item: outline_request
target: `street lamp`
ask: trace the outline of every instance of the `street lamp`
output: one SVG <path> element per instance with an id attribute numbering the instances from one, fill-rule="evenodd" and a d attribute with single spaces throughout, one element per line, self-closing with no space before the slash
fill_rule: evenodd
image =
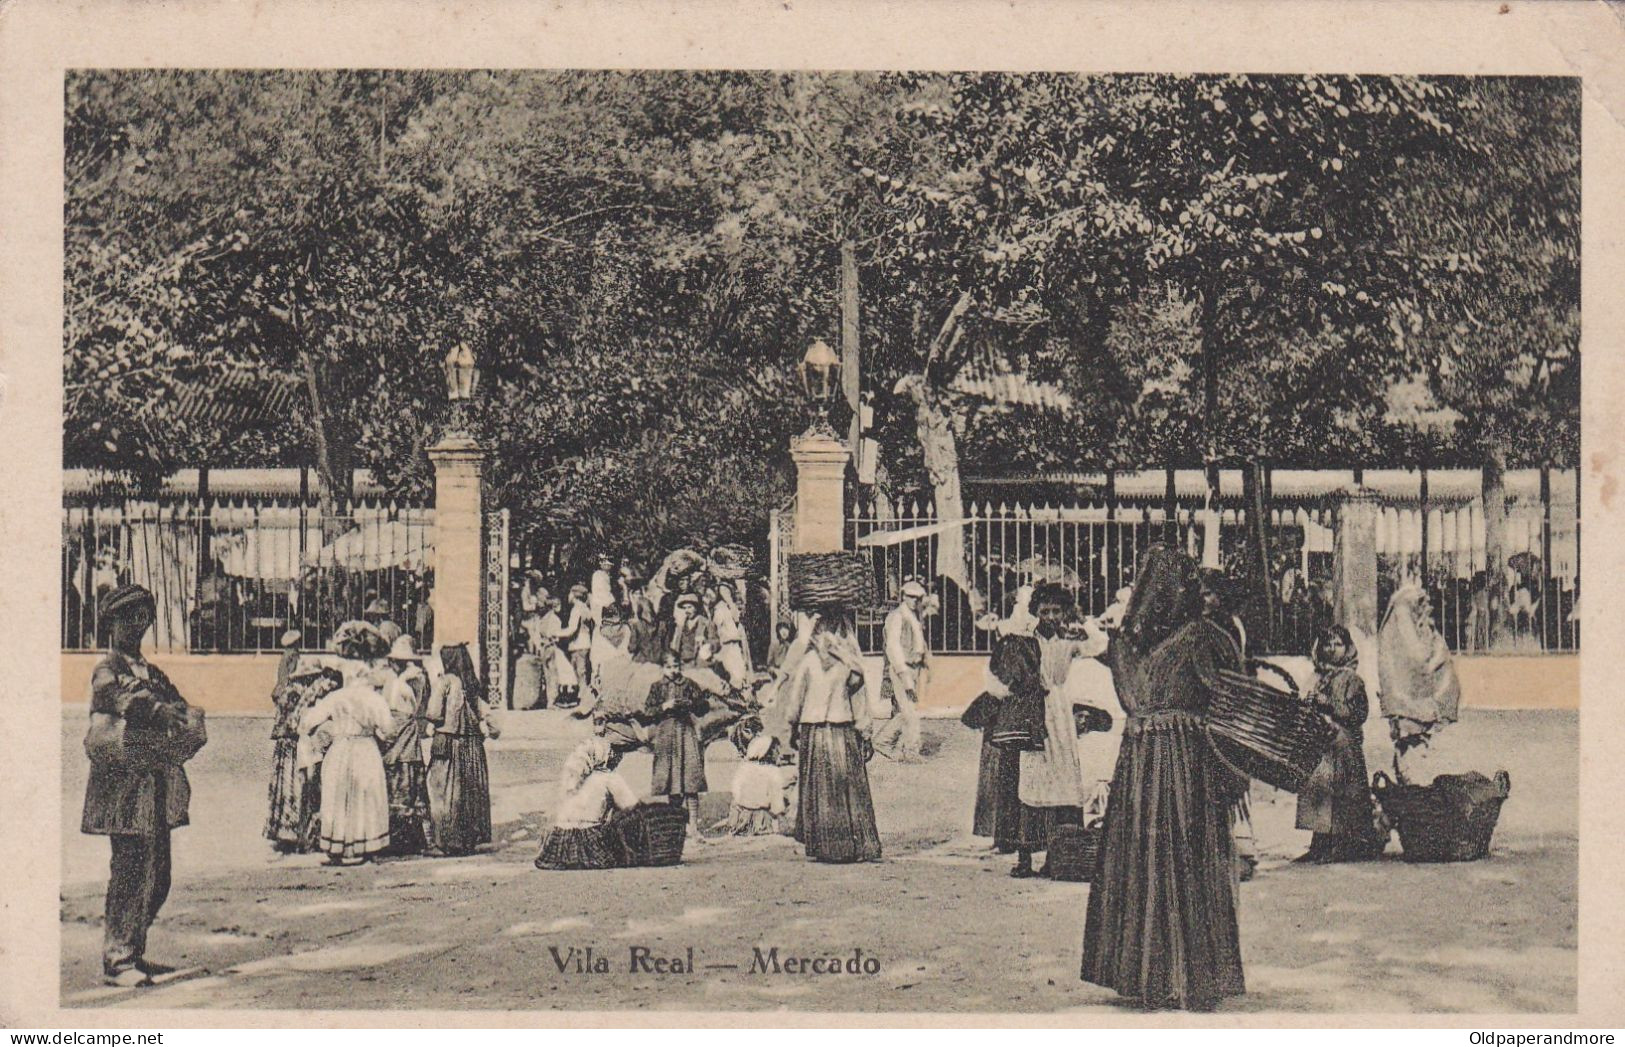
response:
<path id="1" fill-rule="evenodd" d="M 458 343 L 449 349 L 443 361 L 443 366 L 448 398 L 452 406 L 451 430 L 455 433 L 466 434 L 469 427 L 468 418 L 468 406 L 479 384 L 480 372 L 476 364 L 473 352 L 467 343 Z"/>
<path id="2" fill-rule="evenodd" d="M 816 339 L 808 349 L 799 367 L 802 384 L 815 418 L 807 435 L 835 435 L 828 419 L 828 407 L 839 387 L 841 358 L 823 339 Z"/>

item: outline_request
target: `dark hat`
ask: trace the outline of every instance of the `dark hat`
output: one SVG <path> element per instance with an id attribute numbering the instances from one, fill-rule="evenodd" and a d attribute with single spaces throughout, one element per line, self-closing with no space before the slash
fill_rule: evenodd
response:
<path id="1" fill-rule="evenodd" d="M 98 608 L 100 616 L 103 620 L 116 620 L 128 617 L 142 607 L 149 613 L 155 613 L 155 600 L 153 594 L 144 587 L 132 584 L 118 587 L 106 593 L 101 600 Z"/>

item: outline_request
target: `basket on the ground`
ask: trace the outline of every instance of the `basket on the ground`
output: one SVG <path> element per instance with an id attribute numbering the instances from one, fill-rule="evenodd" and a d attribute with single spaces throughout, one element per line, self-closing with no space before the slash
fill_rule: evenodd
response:
<path id="1" fill-rule="evenodd" d="M 1464 775 L 1441 775 L 1429 786 L 1395 783 L 1381 770 L 1373 775 L 1372 790 L 1386 818 L 1392 822 L 1399 835 L 1404 860 L 1414 862 L 1447 862 L 1480 860 L 1487 855 L 1503 802 L 1510 792 L 1510 776 L 1503 770 L 1496 773 L 1493 780 L 1475 772 Z"/>
<path id="2" fill-rule="evenodd" d="M 1272 672 L 1283 680 L 1289 690 L 1281 690 L 1249 674 L 1220 669 L 1207 714 L 1207 730 L 1214 747 L 1225 760 L 1248 777 L 1288 791 L 1297 792 L 1331 746 L 1336 730 L 1323 712 L 1299 696 L 1296 685 L 1285 672 L 1266 663 L 1254 663 L 1249 667 Z"/>
<path id="3" fill-rule="evenodd" d="M 860 553 L 835 552 L 793 554 L 788 559 L 788 588 L 791 607 L 796 610 L 811 611 L 819 608 L 835 606 L 852 609 L 871 607 L 877 602 L 872 566 L 867 556 Z"/>
<path id="4" fill-rule="evenodd" d="M 688 811 L 682 807 L 651 803 L 638 809 L 638 817 L 625 819 L 619 822 L 619 834 L 630 866 L 669 866 L 681 863 L 688 822 Z"/>
<path id="5" fill-rule="evenodd" d="M 1067 882 L 1091 882 L 1098 863 L 1103 830 L 1102 820 L 1096 819 L 1089 826 L 1063 825 L 1052 830 L 1046 859 L 1045 872 L 1051 879 Z"/>

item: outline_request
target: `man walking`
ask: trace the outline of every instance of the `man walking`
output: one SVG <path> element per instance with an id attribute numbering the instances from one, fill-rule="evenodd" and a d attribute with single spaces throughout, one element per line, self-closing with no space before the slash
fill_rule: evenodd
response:
<path id="1" fill-rule="evenodd" d="M 109 836 L 111 845 L 110 877 L 105 906 L 103 968 L 108 984 L 123 987 L 152 985 L 152 976 L 174 970 L 145 959 L 146 934 L 170 891 L 170 830 L 188 823 L 189 783 L 182 767 L 206 742 L 202 710 L 189 706 L 162 672 L 143 658 L 140 643 L 156 617 L 153 594 L 140 586 L 126 585 L 107 592 L 101 601 L 100 617 L 110 628 L 110 650 L 93 672 L 90 724 L 84 747 L 91 762 L 81 825 L 82 833 Z"/>
<path id="2" fill-rule="evenodd" d="M 881 690 L 881 708 L 892 705 L 895 711 L 890 720 L 876 731 L 873 741 L 876 751 L 900 762 L 916 762 L 921 758 L 920 745 L 921 726 L 918 705 L 928 649 L 920 613 L 928 594 L 919 581 L 911 580 L 903 584 L 899 605 L 888 614 L 884 624 L 884 674 Z"/>

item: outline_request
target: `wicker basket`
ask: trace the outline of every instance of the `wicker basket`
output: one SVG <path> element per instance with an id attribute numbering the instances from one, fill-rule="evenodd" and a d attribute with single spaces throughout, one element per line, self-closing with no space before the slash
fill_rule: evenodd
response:
<path id="1" fill-rule="evenodd" d="M 707 566 L 711 574 L 718 578 L 731 580 L 746 577 L 754 568 L 754 555 L 751 549 L 742 545 L 733 544 L 719 546 L 712 550 Z"/>
<path id="2" fill-rule="evenodd" d="M 1266 663 L 1254 662 L 1248 667 L 1278 674 L 1290 690 L 1276 688 L 1251 675 L 1220 669 L 1207 716 L 1207 731 L 1217 753 L 1238 772 L 1280 789 L 1296 792 L 1315 769 L 1335 738 L 1335 728 L 1323 713 L 1299 696 L 1296 685 L 1285 672 Z"/>
<path id="3" fill-rule="evenodd" d="M 1510 776 L 1503 769 L 1490 780 L 1474 774 L 1469 781 L 1462 778 L 1438 779 L 1429 786 L 1396 784 L 1381 770 L 1373 775 L 1372 790 L 1384 814 L 1398 830 L 1404 860 L 1412 862 L 1442 862 L 1475 861 L 1487 856 L 1503 802 L 1510 792 Z"/>
<path id="4" fill-rule="evenodd" d="M 1102 822 L 1098 818 L 1088 826 L 1065 825 L 1055 828 L 1051 834 L 1044 873 L 1051 879 L 1066 882 L 1091 882 L 1097 868 L 1103 833 Z"/>
<path id="5" fill-rule="evenodd" d="M 791 607 L 796 610 L 808 611 L 831 606 L 852 609 L 873 607 L 877 600 L 871 562 L 862 554 L 845 552 L 792 554 L 788 560 L 788 588 Z"/>
<path id="6" fill-rule="evenodd" d="M 621 840 L 630 866 L 672 866 L 681 862 L 689 815 L 685 808 L 657 804 L 643 807 L 638 817 L 627 820 L 620 830 Z"/>

